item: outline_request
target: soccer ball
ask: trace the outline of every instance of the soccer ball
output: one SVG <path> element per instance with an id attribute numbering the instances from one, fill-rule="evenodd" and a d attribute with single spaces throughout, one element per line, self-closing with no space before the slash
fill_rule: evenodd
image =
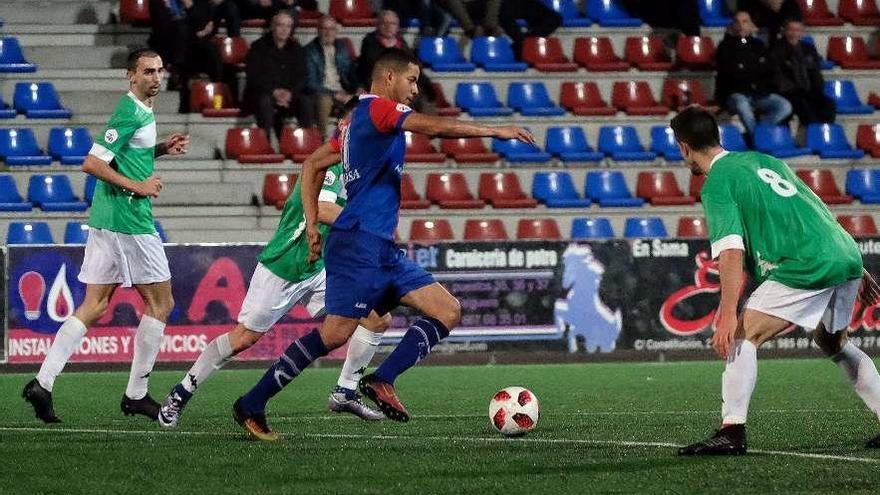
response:
<path id="1" fill-rule="evenodd" d="M 494 395 L 489 405 L 489 416 L 490 422 L 495 429 L 506 436 L 522 436 L 536 427 L 539 417 L 539 403 L 537 397 L 529 390 L 515 385 L 501 390 Z"/>

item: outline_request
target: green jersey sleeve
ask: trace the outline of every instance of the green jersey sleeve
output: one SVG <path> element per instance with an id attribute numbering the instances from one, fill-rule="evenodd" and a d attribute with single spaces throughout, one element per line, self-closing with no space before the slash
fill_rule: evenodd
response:
<path id="1" fill-rule="evenodd" d="M 340 198 L 340 192 L 343 186 L 342 180 L 339 172 L 341 167 L 334 166 L 327 169 L 324 182 L 319 195 L 319 201 L 339 203 L 342 198 Z"/>
<path id="2" fill-rule="evenodd" d="M 728 176 L 718 176 L 704 187 L 701 200 L 709 229 L 709 236 L 713 258 L 717 258 L 724 249 L 739 249 L 744 250 L 744 244 L 743 240 L 745 233 L 739 206 L 735 200 L 731 187 L 734 181 Z"/>
<path id="3" fill-rule="evenodd" d="M 109 163 L 131 140 L 135 133 L 141 126 L 131 106 L 124 103 L 120 103 L 111 117 L 103 134 L 98 136 L 90 153 Z"/>

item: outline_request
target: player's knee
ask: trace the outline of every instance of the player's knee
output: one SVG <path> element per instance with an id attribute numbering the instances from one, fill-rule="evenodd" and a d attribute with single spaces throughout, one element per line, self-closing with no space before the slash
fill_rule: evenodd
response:
<path id="1" fill-rule="evenodd" d="M 392 320 L 392 316 L 387 312 L 384 316 L 376 316 L 371 314 L 368 318 L 366 327 L 371 331 L 375 333 L 383 333 L 390 327 Z"/>
<path id="2" fill-rule="evenodd" d="M 456 327 L 457 327 L 461 319 L 461 306 L 459 300 L 453 297 L 445 307 L 442 313 L 436 318 L 446 325 L 447 329 L 451 330 Z"/>
<path id="3" fill-rule="evenodd" d="M 109 299 L 86 299 L 79 308 L 78 307 L 74 315 L 88 327 L 94 324 L 107 310 L 109 306 Z"/>

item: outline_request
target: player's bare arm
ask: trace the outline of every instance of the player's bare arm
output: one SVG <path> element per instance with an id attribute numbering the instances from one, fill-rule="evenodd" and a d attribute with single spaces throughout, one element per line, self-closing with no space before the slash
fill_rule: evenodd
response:
<path id="1" fill-rule="evenodd" d="M 167 154 L 173 156 L 186 154 L 190 138 L 188 134 L 178 133 L 173 133 L 162 142 L 158 143 L 155 148 L 155 157 L 159 157 Z"/>
<path id="2" fill-rule="evenodd" d="M 159 194 L 163 187 L 160 177 L 155 175 L 150 177 L 143 181 L 135 181 L 121 174 L 112 168 L 109 163 L 93 155 L 88 155 L 84 161 L 82 167 L 82 171 L 95 177 L 105 182 L 112 184 L 130 191 L 139 196 L 148 197 L 158 197 Z"/>
<path id="3" fill-rule="evenodd" d="M 515 126 L 488 126 L 452 118 L 413 113 L 403 122 L 402 129 L 409 131 L 434 136 L 454 138 L 465 137 L 492 137 L 500 139 L 516 139 L 524 143 L 534 144 L 534 138 L 528 130 Z"/>
<path id="4" fill-rule="evenodd" d="M 726 249 L 719 254 L 719 273 L 721 281 L 721 294 L 715 324 L 715 332 L 712 340 L 715 351 L 723 360 L 727 358 L 734 341 L 738 321 L 737 314 L 738 301 L 743 279 L 743 251 L 739 249 Z"/>
<path id="5" fill-rule="evenodd" d="M 339 162 L 341 156 L 330 143 L 326 143 L 313 152 L 304 162 L 301 179 L 301 191 L 310 251 L 309 262 L 314 262 L 320 257 L 322 241 L 318 229 L 319 215 L 318 198 L 326 170 L 334 164 Z"/>

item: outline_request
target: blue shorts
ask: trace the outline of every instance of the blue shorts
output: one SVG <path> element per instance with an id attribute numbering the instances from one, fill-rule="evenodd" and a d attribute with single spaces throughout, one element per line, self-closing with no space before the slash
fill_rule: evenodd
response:
<path id="1" fill-rule="evenodd" d="M 370 233 L 354 230 L 331 229 L 327 237 L 324 252 L 324 260 L 327 279 L 326 288 L 326 310 L 328 314 L 352 318 L 366 317 L 372 309 L 381 315 L 397 306 L 401 298 L 410 292 L 435 283 L 433 276 L 413 261 L 407 258 L 395 243 Z"/>

